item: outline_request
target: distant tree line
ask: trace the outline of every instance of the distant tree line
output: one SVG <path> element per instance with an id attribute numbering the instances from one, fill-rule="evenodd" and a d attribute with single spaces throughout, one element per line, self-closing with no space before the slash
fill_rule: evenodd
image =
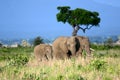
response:
<path id="1" fill-rule="evenodd" d="M 42 37 L 39 36 L 35 38 L 33 42 L 34 47 L 35 46 L 38 45 L 45 42 L 43 41 L 44 39 Z"/>
<path id="2" fill-rule="evenodd" d="M 115 42 L 111 39 L 113 38 L 109 38 L 103 43 L 105 44 L 92 44 L 91 42 L 91 47 L 94 49 L 98 50 L 102 50 L 115 49 L 120 49 L 120 45 L 116 45 L 112 44 Z"/>

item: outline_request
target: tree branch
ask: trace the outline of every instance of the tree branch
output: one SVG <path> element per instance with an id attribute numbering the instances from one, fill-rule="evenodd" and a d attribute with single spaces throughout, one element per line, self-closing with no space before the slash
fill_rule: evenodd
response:
<path id="1" fill-rule="evenodd" d="M 88 29 L 88 30 L 92 28 L 92 24 L 91 26 L 87 26 L 86 28 L 79 27 L 85 34 L 86 29 Z"/>

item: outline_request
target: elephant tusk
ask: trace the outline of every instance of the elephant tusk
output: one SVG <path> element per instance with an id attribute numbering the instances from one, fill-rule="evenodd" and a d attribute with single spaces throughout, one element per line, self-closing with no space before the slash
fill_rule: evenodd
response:
<path id="1" fill-rule="evenodd" d="M 94 52 L 95 50 L 92 48 L 89 49 Z"/>

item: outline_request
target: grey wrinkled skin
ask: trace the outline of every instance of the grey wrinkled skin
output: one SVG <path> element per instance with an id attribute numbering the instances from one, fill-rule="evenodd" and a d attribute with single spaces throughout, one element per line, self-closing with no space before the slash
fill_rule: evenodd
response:
<path id="1" fill-rule="evenodd" d="M 76 36 L 76 37 L 79 41 L 79 47 L 77 48 L 79 48 L 77 52 L 76 51 L 76 56 L 77 56 L 81 55 L 82 57 L 82 52 L 85 51 L 89 57 L 91 54 L 90 47 L 90 43 L 88 38 L 83 36 Z"/>
<path id="2" fill-rule="evenodd" d="M 76 50 L 76 37 L 72 36 L 73 37 L 60 37 L 55 40 L 52 45 L 53 47 L 53 56 L 57 59 L 64 59 L 72 57 L 70 56 L 75 56 Z"/>
<path id="3" fill-rule="evenodd" d="M 52 54 L 53 50 L 52 51 L 52 46 L 47 44 L 40 44 L 36 46 L 35 45 L 34 51 L 34 55 L 35 57 L 38 61 L 49 60 L 53 58 Z"/>

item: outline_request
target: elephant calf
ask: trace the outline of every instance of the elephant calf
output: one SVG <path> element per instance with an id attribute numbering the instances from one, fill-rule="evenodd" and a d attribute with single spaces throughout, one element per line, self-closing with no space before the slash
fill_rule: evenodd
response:
<path id="1" fill-rule="evenodd" d="M 35 46 L 34 50 L 34 54 L 35 58 L 39 61 L 42 61 L 44 59 L 45 60 L 49 60 L 53 58 L 52 54 L 53 50 L 52 52 L 52 46 L 51 46 L 47 44 L 40 44 L 36 46 Z"/>

